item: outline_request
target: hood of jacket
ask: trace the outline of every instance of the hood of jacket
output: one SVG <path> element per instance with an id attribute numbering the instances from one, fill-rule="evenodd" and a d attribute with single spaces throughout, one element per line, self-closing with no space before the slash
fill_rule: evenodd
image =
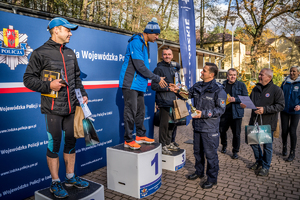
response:
<path id="1" fill-rule="evenodd" d="M 146 45 L 143 34 L 141 33 L 137 33 L 139 34 L 135 34 L 128 40 L 128 44 L 129 43 L 134 40 L 139 40 L 145 45 Z"/>
<path id="2" fill-rule="evenodd" d="M 295 82 L 300 82 L 300 76 L 298 76 L 296 80 L 292 80 L 290 77 L 290 75 L 289 75 L 285 78 L 284 82 L 294 83 Z"/>

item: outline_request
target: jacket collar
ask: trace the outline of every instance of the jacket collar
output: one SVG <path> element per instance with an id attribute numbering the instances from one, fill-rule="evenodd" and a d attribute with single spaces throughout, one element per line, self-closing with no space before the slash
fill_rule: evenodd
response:
<path id="1" fill-rule="evenodd" d="M 284 83 L 285 85 L 286 81 L 288 83 L 300 82 L 300 75 L 298 76 L 296 80 L 292 80 L 290 77 L 290 75 L 289 75 L 285 78 Z"/>
<path id="2" fill-rule="evenodd" d="M 215 79 L 211 80 L 213 81 L 210 81 L 208 85 L 205 89 L 206 90 L 203 90 L 203 86 L 202 88 L 204 82 L 203 81 L 196 83 L 198 84 L 197 86 L 199 87 L 195 87 L 195 91 L 196 90 L 201 93 L 204 92 L 209 92 L 211 93 L 217 90 L 218 88 L 218 86 Z"/>
<path id="3" fill-rule="evenodd" d="M 52 46 L 54 48 L 59 50 L 62 45 L 62 44 L 57 43 L 50 38 L 49 39 L 45 44 Z M 65 46 L 65 44 L 63 44 L 63 49 Z"/>
<path id="4" fill-rule="evenodd" d="M 163 60 L 161 61 L 163 65 L 167 67 L 171 67 L 171 63 L 168 63 Z"/>
<path id="5" fill-rule="evenodd" d="M 226 84 L 230 84 L 228 82 L 228 78 L 227 80 L 223 81 L 223 85 L 226 86 Z M 238 80 L 237 80 L 232 84 L 230 85 L 235 85 L 236 84 Z"/>
<path id="6" fill-rule="evenodd" d="M 258 87 L 261 92 L 263 87 L 268 88 L 272 85 L 274 84 L 272 79 L 268 84 L 264 86 L 260 83 L 257 83 L 256 86 L 258 86 Z"/>
<path id="7" fill-rule="evenodd" d="M 139 34 L 135 34 L 128 40 L 128 44 L 129 43 L 133 40 L 137 39 L 141 41 L 143 44 L 147 46 L 145 42 L 144 37 L 142 33 L 137 33 Z"/>

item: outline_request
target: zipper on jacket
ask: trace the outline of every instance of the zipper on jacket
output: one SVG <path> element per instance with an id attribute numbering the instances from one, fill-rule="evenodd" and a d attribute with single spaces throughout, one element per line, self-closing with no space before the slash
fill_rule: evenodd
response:
<path id="1" fill-rule="evenodd" d="M 137 73 L 135 72 L 134 77 L 136 82 L 137 77 Z"/>
<path id="2" fill-rule="evenodd" d="M 52 98 L 52 103 L 51 110 L 53 110 L 54 104 L 54 98 Z"/>
<path id="3" fill-rule="evenodd" d="M 60 50 L 60 52 L 62 56 L 64 66 L 65 74 L 66 81 L 69 83 L 67 76 L 67 72 L 64 58 L 63 54 L 61 50 L 63 46 L 64 45 L 61 45 Z M 71 109 L 70 98 L 69 91 L 69 87 L 70 86 L 66 85 L 67 89 L 68 100 L 69 110 L 69 115 L 71 113 Z"/>

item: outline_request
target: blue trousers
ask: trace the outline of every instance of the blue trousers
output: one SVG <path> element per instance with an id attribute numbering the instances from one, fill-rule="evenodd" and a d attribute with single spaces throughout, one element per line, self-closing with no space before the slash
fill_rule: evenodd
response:
<path id="1" fill-rule="evenodd" d="M 273 149 L 272 148 L 272 143 L 267 143 L 269 144 L 263 144 L 263 152 L 262 150 L 260 146 L 261 145 L 255 144 L 253 145 L 249 145 L 251 146 L 254 153 L 254 156 L 256 160 L 256 163 L 258 163 L 262 165 L 262 168 L 269 169 L 270 167 L 271 162 L 272 158 Z M 272 132 L 272 141 L 273 139 L 273 130 Z"/>
<path id="2" fill-rule="evenodd" d="M 217 179 L 219 168 L 219 162 L 218 157 L 217 150 L 219 143 L 219 133 L 202 133 L 194 131 L 194 148 L 195 164 L 196 174 L 199 176 L 204 175 L 205 161 L 205 159 L 204 154 L 205 154 L 207 162 L 207 168 L 206 173 L 207 177 L 207 181 L 215 183 L 216 181 L 217 183 Z"/>

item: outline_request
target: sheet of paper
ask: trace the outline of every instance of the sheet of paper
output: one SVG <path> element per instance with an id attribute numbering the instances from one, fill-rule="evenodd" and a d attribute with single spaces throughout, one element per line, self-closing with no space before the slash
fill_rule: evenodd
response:
<path id="1" fill-rule="evenodd" d="M 249 96 L 239 96 L 238 94 L 238 96 L 241 101 L 241 103 L 245 104 L 246 106 L 246 108 L 254 109 L 258 109 L 256 107 L 251 100 Z"/>
<path id="2" fill-rule="evenodd" d="M 80 105 L 82 108 L 85 118 L 87 118 L 91 116 L 92 114 L 86 103 L 83 103 L 83 99 L 80 89 L 75 89 L 76 96 L 80 104 Z"/>

